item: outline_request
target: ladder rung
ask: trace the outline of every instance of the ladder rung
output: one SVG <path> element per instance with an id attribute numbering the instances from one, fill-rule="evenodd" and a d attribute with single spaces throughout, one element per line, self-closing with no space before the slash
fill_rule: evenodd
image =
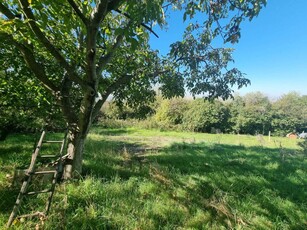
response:
<path id="1" fill-rule="evenodd" d="M 43 193 L 49 193 L 53 191 L 50 189 L 43 189 L 45 190 L 38 191 L 34 191 L 25 193 L 25 195 L 33 195 Z"/>
<path id="2" fill-rule="evenodd" d="M 51 170 L 47 171 L 39 171 L 33 172 L 33 175 L 46 174 L 53 174 L 57 172 L 56 170 Z"/>
<path id="3" fill-rule="evenodd" d="M 16 219 L 26 218 L 36 216 L 42 217 L 46 217 L 46 214 L 43 212 L 42 212 L 36 211 L 38 212 L 27 214 L 21 215 L 16 217 Z"/>
<path id="4" fill-rule="evenodd" d="M 39 158 L 54 158 L 59 157 L 59 155 L 40 155 Z"/>
<path id="5" fill-rule="evenodd" d="M 63 141 L 43 141 L 43 143 L 63 143 Z"/>

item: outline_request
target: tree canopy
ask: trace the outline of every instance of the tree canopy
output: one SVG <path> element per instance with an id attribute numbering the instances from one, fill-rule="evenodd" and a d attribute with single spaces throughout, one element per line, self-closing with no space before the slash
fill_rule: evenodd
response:
<path id="1" fill-rule="evenodd" d="M 103 104 L 111 93 L 119 102 L 125 100 L 132 104 L 138 104 L 143 102 L 144 98 L 151 99 L 154 95 L 153 85 L 158 84 L 164 97 L 171 97 L 175 95 L 183 96 L 186 88 L 194 95 L 205 93 L 207 97 L 214 98 L 218 97 L 227 98 L 231 95 L 233 85 L 240 87 L 248 84 L 249 80 L 236 68 L 228 69 L 228 63 L 232 61 L 231 49 L 212 47 L 211 42 L 216 36 L 221 36 L 225 42 L 237 43 L 240 37 L 240 24 L 246 19 L 252 20 L 266 3 L 266 0 L 216 0 L 212 1 L 204 0 L 189 1 L 185 0 L 113 0 L 105 1 L 99 0 L 85 1 L 63 0 L 44 0 L 40 1 L 24 0 L 5 0 L 0 3 L 0 49 L 5 51 L 5 58 L 10 64 L 16 60 L 22 60 L 29 70 L 18 72 L 23 75 L 30 70 L 27 74 L 30 79 L 36 79 L 53 97 L 60 107 L 70 130 L 69 158 L 71 163 L 71 168 L 66 170 L 69 178 L 73 168 L 81 172 L 81 166 L 84 141 L 94 118 Z M 201 15 L 202 20 L 197 22 L 191 21 L 185 31 L 183 39 L 171 45 L 169 54 L 165 57 L 160 57 L 157 51 L 151 50 L 149 44 L 149 34 L 154 33 L 154 25 L 164 26 L 167 22 L 167 13 L 172 10 L 183 10 L 183 20 L 190 20 L 197 14 Z M 18 59 L 6 52 L 9 46 L 19 51 Z M 2 70 L 6 71 L 5 67 L 1 66 Z"/>

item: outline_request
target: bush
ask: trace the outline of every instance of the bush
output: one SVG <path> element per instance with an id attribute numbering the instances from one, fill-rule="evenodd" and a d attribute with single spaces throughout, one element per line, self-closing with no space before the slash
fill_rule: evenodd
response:
<path id="1" fill-rule="evenodd" d="M 129 119 L 145 119 L 154 113 L 154 111 L 151 105 L 140 105 L 132 107 L 126 104 L 116 104 L 116 102 L 112 101 L 107 103 L 103 106 L 103 114 L 105 118 L 112 119 L 120 119 L 124 120 Z"/>
<path id="2" fill-rule="evenodd" d="M 302 148 L 302 150 L 301 151 L 304 156 L 307 157 L 307 139 L 302 140 L 304 141 L 298 143 L 298 146 Z"/>
<path id="3" fill-rule="evenodd" d="M 189 131 L 204 132 L 211 132 L 211 130 L 219 130 L 224 132 L 228 129 L 229 123 L 228 121 L 229 117 L 229 111 L 221 102 L 217 101 L 212 102 L 208 101 L 204 101 L 203 99 L 198 99 L 193 101 L 189 105 L 189 109 L 184 113 L 183 122 L 183 128 Z"/>
<path id="4" fill-rule="evenodd" d="M 185 99 L 181 98 L 175 98 L 171 99 L 167 99 L 163 100 L 158 108 L 157 107 L 156 113 L 154 116 L 154 120 L 159 124 L 160 128 L 171 129 L 172 129 L 182 124 L 184 114 L 188 108 L 189 101 Z"/>

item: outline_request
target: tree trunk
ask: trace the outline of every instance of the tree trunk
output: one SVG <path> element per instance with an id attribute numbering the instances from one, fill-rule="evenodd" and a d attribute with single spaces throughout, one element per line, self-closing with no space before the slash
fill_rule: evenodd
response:
<path id="1" fill-rule="evenodd" d="M 67 157 L 65 161 L 64 172 L 63 178 L 66 179 L 77 178 L 81 176 L 82 170 L 83 153 L 84 149 L 85 141 L 89 131 L 89 129 L 92 123 L 92 115 L 94 107 L 95 96 L 91 95 L 89 97 L 85 97 L 82 107 L 83 111 L 79 115 L 78 119 L 69 117 L 71 122 L 70 124 L 68 121 L 68 138 L 67 153 Z M 78 123 L 72 121 L 74 120 L 78 120 Z"/>
<path id="2" fill-rule="evenodd" d="M 80 177 L 81 173 L 82 173 L 82 169 L 83 153 L 86 136 L 87 135 L 82 135 L 75 129 L 70 130 L 69 128 L 68 138 L 67 153 L 68 155 L 65 161 L 64 172 L 63 178 L 66 179 L 76 178 Z"/>
<path id="3" fill-rule="evenodd" d="M 63 90 L 64 97 L 62 99 L 62 110 L 65 117 L 68 123 L 68 129 L 69 131 L 68 136 L 67 157 L 65 161 L 64 173 L 63 178 L 66 179 L 77 178 L 81 176 L 82 170 L 83 152 L 86 138 L 88 134 L 94 116 L 97 115 L 99 110 L 107 97 L 100 99 L 97 104 L 95 101 L 96 95 L 90 90 L 85 93 L 82 101 L 80 109 L 80 113 L 77 115 L 74 111 L 69 98 L 64 96 L 69 94 Z"/>
<path id="4" fill-rule="evenodd" d="M 66 181 L 66 179 L 70 179 L 74 177 L 78 177 L 81 175 L 82 171 L 82 167 L 83 151 L 84 147 L 85 137 L 81 137 L 80 133 L 77 133 L 79 132 L 73 130 L 69 130 L 68 136 L 67 141 L 68 139 L 67 148 L 67 155 L 68 155 L 65 161 L 64 173 L 63 177 Z"/>

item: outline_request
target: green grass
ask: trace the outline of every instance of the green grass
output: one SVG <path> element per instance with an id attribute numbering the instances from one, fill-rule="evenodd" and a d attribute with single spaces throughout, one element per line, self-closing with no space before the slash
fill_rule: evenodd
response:
<path id="1" fill-rule="evenodd" d="M 22 223 L 16 222 L 14 229 L 32 229 L 37 225 L 47 229 L 191 229 L 307 229 L 307 160 L 297 146 L 298 140 L 273 137 L 261 137 L 238 135 L 189 133 L 134 129 L 102 129 L 97 127 L 92 130 L 86 143 L 83 175 L 81 180 L 66 182 L 57 187 L 51 212 L 47 220 L 32 220 Z M 12 174 L 15 168 L 28 164 L 33 147 L 33 136 L 13 135 L 0 144 L 0 227 L 5 225 L 18 193 L 18 188 L 10 187 L 10 182 L 6 174 Z M 28 208 L 43 209 L 44 196 L 40 196 L 25 203 Z"/>

